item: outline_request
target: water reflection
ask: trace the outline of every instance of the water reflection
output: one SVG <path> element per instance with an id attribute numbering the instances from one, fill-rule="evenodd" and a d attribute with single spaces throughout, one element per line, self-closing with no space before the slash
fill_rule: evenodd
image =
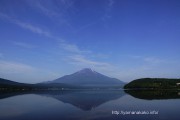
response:
<path id="1" fill-rule="evenodd" d="M 63 92 L 49 92 L 48 94 L 44 94 L 46 96 L 48 96 L 56 99 L 64 103 L 68 103 L 72 105 L 85 111 L 88 111 L 93 109 L 109 101 L 117 99 L 125 95 L 124 91 L 65 91 Z"/>
<path id="2" fill-rule="evenodd" d="M 15 96 L 20 95 L 27 94 L 31 92 L 0 92 L 0 99 L 3 99 Z"/>
<path id="3" fill-rule="evenodd" d="M 9 97 L 18 96 L 16 95 L 31 94 L 36 94 L 38 95 L 50 97 L 55 99 L 64 103 L 67 103 L 72 105 L 85 111 L 89 111 L 109 101 L 118 99 L 119 98 L 125 95 L 124 91 L 109 91 L 111 90 L 105 91 L 100 91 L 102 90 L 96 91 L 97 90 L 89 91 L 85 90 L 87 91 L 79 90 L 81 91 L 73 90 L 69 90 L 65 91 L 45 91 L 27 92 L 15 92 L 7 93 L 9 92 L 4 93 L 0 93 L 0 99 L 4 99 Z"/>
<path id="4" fill-rule="evenodd" d="M 67 90 L 69 91 L 53 91 L 55 92 L 49 91 L 30 92 L 8 93 L 0 93 L 0 120 L 109 120 L 113 119 L 130 120 L 170 120 L 168 119 L 176 120 L 180 120 L 180 114 L 179 116 L 180 107 L 179 109 L 180 104 L 179 97 L 179 91 L 174 92 L 174 91 L 169 92 L 167 91 L 122 91 L 73 91 Z M 112 110 L 123 111 L 159 111 L 159 115 L 116 115 L 112 114 Z M 165 100 L 149 100 L 151 99 L 167 99 Z M 124 93 L 127 92 L 128 94 Z"/>
<path id="5" fill-rule="evenodd" d="M 180 99 L 180 94 L 179 90 L 125 90 L 126 93 L 136 98 L 149 100 L 153 100 L 155 99 L 157 100 L 160 99 L 158 100 L 163 99 Z"/>

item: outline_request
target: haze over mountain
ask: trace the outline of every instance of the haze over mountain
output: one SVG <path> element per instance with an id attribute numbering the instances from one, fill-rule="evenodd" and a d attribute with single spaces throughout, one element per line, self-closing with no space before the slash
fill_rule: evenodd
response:
<path id="1" fill-rule="evenodd" d="M 34 84 L 20 83 L 5 79 L 0 78 L 0 90 L 2 87 L 2 90 L 43 90 L 51 90 L 56 89 L 60 90 L 69 89 L 116 89 L 123 88 L 123 87 L 125 83 L 115 78 L 111 78 L 101 74 L 88 68 L 86 68 L 79 71 L 69 75 L 66 75 L 62 77 L 55 80 L 41 83 Z"/>
<path id="2" fill-rule="evenodd" d="M 98 85 L 96 86 L 103 85 L 101 86 L 117 85 L 124 85 L 124 82 L 121 81 L 115 78 L 111 78 L 102 74 L 99 73 L 89 68 L 84 68 L 86 69 L 83 69 L 79 71 L 69 75 L 65 75 L 65 76 L 59 78 L 52 81 L 48 81 L 47 83 L 63 83 L 77 85 L 90 86 L 94 86 Z"/>

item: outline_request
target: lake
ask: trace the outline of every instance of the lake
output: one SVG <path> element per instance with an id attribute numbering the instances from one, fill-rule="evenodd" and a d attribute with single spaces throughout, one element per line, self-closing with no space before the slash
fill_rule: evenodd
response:
<path id="1" fill-rule="evenodd" d="M 67 90 L 65 91 L 56 91 L 26 92 L 0 93 L 0 120 L 117 120 L 115 119 L 124 120 L 180 120 L 180 92 L 178 91 L 168 93 L 167 91 L 163 91 L 159 92 L 155 91 L 147 91 L 141 92 L 135 91 L 113 90 L 104 90 L 106 91 L 100 90 L 87 91 L 79 90 L 80 91 L 74 90 Z"/>

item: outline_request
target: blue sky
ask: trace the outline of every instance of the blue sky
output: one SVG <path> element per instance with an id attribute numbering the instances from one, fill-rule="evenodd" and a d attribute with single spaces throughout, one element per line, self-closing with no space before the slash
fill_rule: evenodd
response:
<path id="1" fill-rule="evenodd" d="M 180 25 L 180 4 L 179 0 L 0 0 L 0 77 L 27 83 L 35 83 L 55 79 L 64 75 L 73 73 L 83 68 L 91 68 L 103 74 L 117 78 L 123 81 L 128 82 L 134 79 L 146 77 L 157 77 L 180 78 Z"/>

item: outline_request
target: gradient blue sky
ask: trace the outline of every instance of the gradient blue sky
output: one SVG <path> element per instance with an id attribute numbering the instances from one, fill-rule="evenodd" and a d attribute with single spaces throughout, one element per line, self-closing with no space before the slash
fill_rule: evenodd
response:
<path id="1" fill-rule="evenodd" d="M 74 72 L 83 68 L 91 68 L 101 73 L 111 77 L 115 77 L 123 81 L 128 82 L 136 78 L 149 77 L 157 77 L 180 78 L 180 0 L 0 0 L 0 77 L 27 83 L 35 83 L 54 79 Z"/>

